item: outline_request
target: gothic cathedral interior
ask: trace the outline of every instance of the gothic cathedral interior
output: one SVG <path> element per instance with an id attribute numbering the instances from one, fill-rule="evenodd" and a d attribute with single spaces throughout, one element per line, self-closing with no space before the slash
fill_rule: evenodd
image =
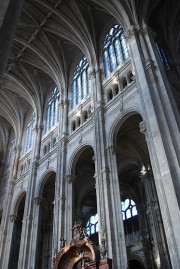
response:
<path id="1" fill-rule="evenodd" d="M 180 262 L 180 92 L 180 1 L 173 0 L 10 0 L 0 0 L 0 269 L 180 269 Z"/>

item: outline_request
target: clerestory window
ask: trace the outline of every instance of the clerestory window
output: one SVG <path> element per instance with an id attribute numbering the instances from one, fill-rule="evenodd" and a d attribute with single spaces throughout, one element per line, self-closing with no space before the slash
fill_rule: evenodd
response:
<path id="1" fill-rule="evenodd" d="M 126 200 L 121 202 L 122 211 L 123 219 L 124 220 L 126 220 L 132 218 L 132 217 L 137 215 L 137 210 L 136 205 L 134 201 L 130 199 L 126 199 Z"/>
<path id="2" fill-rule="evenodd" d="M 26 127 L 26 130 L 24 144 L 24 148 L 23 152 L 25 153 L 26 152 L 31 148 L 32 144 L 32 137 L 33 127 L 35 120 L 35 115 L 34 111 L 31 115 L 31 116 Z"/>
<path id="3" fill-rule="evenodd" d="M 170 69 L 170 67 L 168 59 L 164 51 L 159 42 L 155 42 L 156 47 L 161 61 L 164 67 L 164 69 Z"/>
<path id="4" fill-rule="evenodd" d="M 85 57 L 77 65 L 73 75 L 72 84 L 72 96 L 71 101 L 72 99 L 71 107 L 73 108 L 83 99 L 88 97 L 91 91 L 91 82 L 89 78 L 89 64 L 87 58 Z"/>
<path id="5" fill-rule="evenodd" d="M 116 24 L 116 25 L 113 26 L 106 36 L 104 40 L 103 51 L 103 59 L 104 65 L 105 77 L 106 77 L 118 67 L 116 66 L 118 66 L 129 57 L 128 49 L 127 45 L 126 40 L 122 26 Z"/>
<path id="6" fill-rule="evenodd" d="M 94 234 L 99 231 L 98 224 L 98 215 L 96 214 L 92 216 L 91 216 L 88 222 L 87 221 L 86 229 L 87 233 L 89 236 L 93 234 Z"/>
<path id="7" fill-rule="evenodd" d="M 48 100 L 48 103 L 46 113 L 46 119 L 45 132 L 47 132 L 57 123 L 59 119 L 58 108 L 58 102 L 60 97 L 60 93 L 57 87 L 55 87 L 50 96 Z"/>
<path id="8" fill-rule="evenodd" d="M 15 143 L 15 139 L 13 136 L 10 141 L 9 151 L 7 161 L 7 166 L 10 166 L 12 160 L 13 154 Z"/>

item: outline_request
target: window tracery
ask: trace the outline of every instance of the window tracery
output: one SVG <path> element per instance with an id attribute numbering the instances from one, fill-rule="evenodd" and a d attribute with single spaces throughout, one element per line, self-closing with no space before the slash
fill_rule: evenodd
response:
<path id="1" fill-rule="evenodd" d="M 30 119 L 26 127 L 26 130 L 24 144 L 24 153 L 28 151 L 31 148 L 32 144 L 32 135 L 33 127 L 35 120 L 35 115 L 34 111 L 31 115 Z"/>
<path id="2" fill-rule="evenodd" d="M 94 214 L 96 215 L 91 216 L 88 222 L 87 221 L 86 230 L 88 235 L 90 236 L 90 235 L 94 234 L 99 231 L 98 224 L 98 214 Z"/>
<path id="3" fill-rule="evenodd" d="M 60 97 L 60 93 L 57 87 L 55 87 L 51 94 L 51 95 L 48 100 L 48 104 L 46 112 L 46 119 L 45 132 L 47 132 L 57 123 L 59 119 L 58 108 L 58 102 Z"/>
<path id="4" fill-rule="evenodd" d="M 105 77 L 106 77 L 117 68 L 118 64 L 119 65 L 129 57 L 129 55 L 126 41 L 124 33 L 122 26 L 118 25 L 114 25 L 111 29 L 106 36 L 104 40 L 103 51 L 103 60 L 105 73 Z"/>
<path id="5" fill-rule="evenodd" d="M 132 217 L 137 215 L 137 210 L 136 205 L 134 201 L 130 199 L 126 199 L 126 200 L 121 202 L 122 211 L 123 219 L 124 220 L 126 220 L 132 218 Z"/>
<path id="6" fill-rule="evenodd" d="M 77 65 L 73 75 L 72 84 L 72 101 L 71 105 L 73 109 L 80 101 L 88 96 L 90 96 L 89 95 L 91 91 L 91 83 L 89 77 L 89 64 L 87 58 L 85 57 Z"/>

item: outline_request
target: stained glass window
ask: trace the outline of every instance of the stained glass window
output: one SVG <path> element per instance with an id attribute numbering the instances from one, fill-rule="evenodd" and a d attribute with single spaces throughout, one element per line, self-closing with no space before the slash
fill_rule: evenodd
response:
<path id="1" fill-rule="evenodd" d="M 60 96 L 60 95 L 59 91 L 57 87 L 55 87 L 50 96 L 48 100 L 48 104 L 46 112 L 46 119 L 45 132 L 49 131 L 58 121 L 59 120 L 58 107 L 58 103 Z"/>
<path id="2" fill-rule="evenodd" d="M 93 216 L 91 216 L 86 226 L 86 229 L 87 233 L 89 236 L 99 231 L 98 226 L 98 215 L 96 214 Z"/>
<path id="3" fill-rule="evenodd" d="M 9 151 L 7 161 L 7 165 L 8 167 L 11 163 L 14 149 L 15 143 L 15 139 L 13 138 L 15 137 L 11 138 L 9 149 Z"/>
<path id="4" fill-rule="evenodd" d="M 134 201 L 129 199 L 125 199 L 127 200 L 121 202 L 122 211 L 123 219 L 123 220 L 130 219 L 132 217 L 137 215 L 137 209 Z"/>
<path id="5" fill-rule="evenodd" d="M 73 75 L 72 86 L 72 101 L 71 105 L 73 109 L 82 99 L 87 98 L 91 91 L 91 83 L 89 77 L 89 64 L 87 58 L 85 57 L 77 65 Z"/>
<path id="6" fill-rule="evenodd" d="M 125 37 L 122 26 L 118 25 L 114 25 L 111 29 L 106 36 L 104 41 L 103 54 L 103 60 L 104 64 L 105 76 L 106 77 L 117 68 L 118 64 L 119 65 L 129 57 L 127 45 Z"/>
<path id="7" fill-rule="evenodd" d="M 26 130 L 24 144 L 24 153 L 30 149 L 32 145 L 32 133 L 33 127 L 35 120 L 35 114 L 34 111 L 31 115 L 31 116 L 26 127 Z"/>
<path id="8" fill-rule="evenodd" d="M 164 51 L 159 42 L 154 43 L 156 44 L 156 47 L 161 61 L 165 69 L 170 69 L 170 66 L 166 55 Z"/>

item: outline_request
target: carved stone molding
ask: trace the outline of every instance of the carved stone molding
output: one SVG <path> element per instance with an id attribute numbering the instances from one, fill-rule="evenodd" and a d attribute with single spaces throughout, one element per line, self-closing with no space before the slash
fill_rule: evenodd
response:
<path id="1" fill-rule="evenodd" d="M 148 141 L 149 141 L 151 137 L 150 136 L 149 132 L 147 128 L 147 126 L 145 122 L 146 121 L 141 121 L 139 124 L 139 126 L 140 132 L 144 134 L 147 142 Z"/>

